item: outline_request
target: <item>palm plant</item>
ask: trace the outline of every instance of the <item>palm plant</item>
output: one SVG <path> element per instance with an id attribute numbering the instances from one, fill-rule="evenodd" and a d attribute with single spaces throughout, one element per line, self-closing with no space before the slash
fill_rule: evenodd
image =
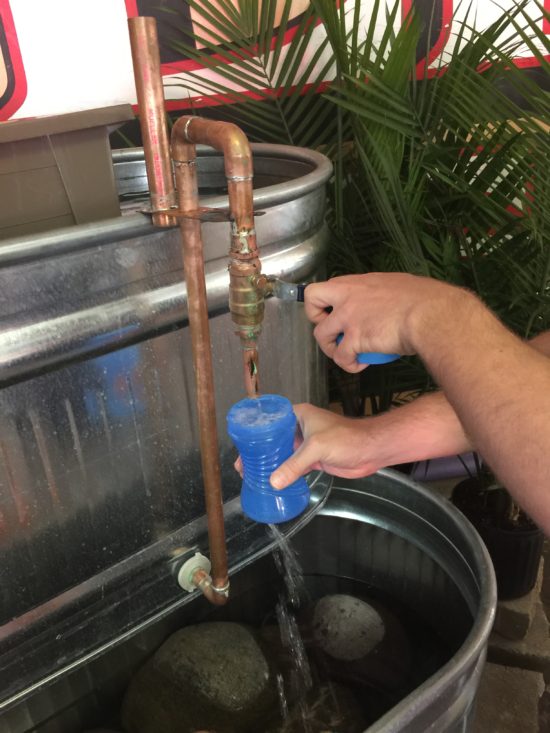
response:
<path id="1" fill-rule="evenodd" d="M 540 63 L 540 75 L 550 81 L 548 40 L 520 1 L 482 32 L 475 29 L 471 8 L 454 27 L 454 42 L 438 67 L 417 76 L 417 52 L 422 28 L 419 17 L 412 14 L 396 29 L 401 2 L 356 3 L 351 12 L 333 0 L 312 0 L 282 53 L 292 0 L 285 1 L 279 28 L 275 28 L 275 0 L 185 0 L 208 21 L 209 29 L 200 40 L 201 51 L 183 34 L 177 50 L 218 73 L 212 81 L 201 74 L 188 74 L 184 85 L 190 92 L 223 94 L 227 103 L 214 111 L 242 125 L 252 139 L 320 148 L 334 160 L 335 174 L 330 187 L 329 222 L 333 233 L 328 265 L 332 274 L 395 270 L 423 274 L 473 289 L 511 328 L 526 337 L 550 326 L 550 248 L 548 244 L 550 138 L 543 124 L 550 119 L 550 99 L 544 88 L 511 61 L 524 46 Z M 390 404 L 397 392 L 427 389 L 430 380 L 414 359 L 364 372 L 364 389 L 375 411 Z M 312 49 L 311 40 L 319 24 L 324 30 L 323 39 Z"/>

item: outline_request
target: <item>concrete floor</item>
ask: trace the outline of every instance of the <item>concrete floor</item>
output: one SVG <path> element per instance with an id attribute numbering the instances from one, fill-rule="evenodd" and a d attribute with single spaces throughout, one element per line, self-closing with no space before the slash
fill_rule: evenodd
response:
<path id="1" fill-rule="evenodd" d="M 545 727 L 541 727 L 542 720 L 539 714 L 539 704 L 544 691 L 544 679 L 541 673 L 517 668 L 487 663 L 482 680 L 477 701 L 477 710 L 473 733 L 542 733 L 549 730 L 546 720 Z"/>

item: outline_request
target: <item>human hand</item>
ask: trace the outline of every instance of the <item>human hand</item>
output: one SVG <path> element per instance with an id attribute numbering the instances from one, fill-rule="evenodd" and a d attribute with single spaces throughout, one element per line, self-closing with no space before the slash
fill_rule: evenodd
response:
<path id="1" fill-rule="evenodd" d="M 273 473 L 270 480 L 273 487 L 277 489 L 285 488 L 303 475 L 313 470 L 322 470 L 328 473 L 345 478 L 357 478 L 375 472 L 380 466 L 365 458 L 366 454 L 365 420 L 347 418 L 309 404 L 298 404 L 293 407 L 298 423 L 297 437 L 294 454 Z"/>
<path id="2" fill-rule="evenodd" d="M 371 273 L 338 277 L 325 282 L 310 284 L 305 291 L 305 303 L 306 315 L 316 326 L 314 334 L 322 351 L 347 372 L 361 372 L 367 365 L 357 364 L 356 357 L 359 352 L 371 352 L 412 354 L 417 352 L 416 336 L 424 314 L 429 311 L 445 317 L 455 299 L 464 295 L 465 291 L 433 279 L 401 273 Z M 339 345 L 335 341 L 340 332 L 345 334 Z"/>

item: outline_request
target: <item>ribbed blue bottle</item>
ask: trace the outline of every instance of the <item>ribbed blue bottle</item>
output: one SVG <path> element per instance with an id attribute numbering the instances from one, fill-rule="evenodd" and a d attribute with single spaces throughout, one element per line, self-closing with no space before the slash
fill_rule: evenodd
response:
<path id="1" fill-rule="evenodd" d="M 292 455 L 296 421 L 290 400 L 278 395 L 263 395 L 257 398 L 246 398 L 235 404 L 229 411 L 227 417 L 228 433 L 239 452 L 243 463 L 243 481 L 241 493 L 241 505 L 244 512 L 248 517 L 258 522 L 274 524 L 290 520 L 301 514 L 307 507 L 309 500 L 309 488 L 305 479 L 301 478 L 283 490 L 272 489 L 269 479 L 272 472 Z"/>

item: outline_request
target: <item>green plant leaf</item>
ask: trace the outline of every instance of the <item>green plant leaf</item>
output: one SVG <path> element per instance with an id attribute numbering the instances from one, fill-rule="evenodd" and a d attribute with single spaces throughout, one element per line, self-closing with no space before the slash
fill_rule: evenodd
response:
<path id="1" fill-rule="evenodd" d="M 414 12 L 400 25 L 401 3 L 396 0 L 356 3 L 352 9 L 332 0 L 315 0 L 295 25 L 291 41 L 283 46 L 284 35 L 290 30 L 290 0 L 285 0 L 279 29 L 275 28 L 275 0 L 225 0 L 219 5 L 206 0 L 184 0 L 205 15 L 214 32 L 197 27 L 204 49 L 200 50 L 183 33 L 177 49 L 218 75 L 213 79 L 199 72 L 186 75 L 190 92 L 222 94 L 229 101 L 215 110 L 243 127 L 253 140 L 319 148 L 332 157 L 335 172 L 329 186 L 328 221 L 332 231 L 329 267 L 333 274 L 374 270 L 401 270 L 424 274 L 474 289 L 512 329 L 525 336 L 550 326 L 550 249 L 549 245 L 550 189 L 550 94 L 549 39 L 542 31 L 541 17 L 550 17 L 538 0 L 539 18 L 530 17 L 527 0 L 520 0 L 482 31 L 475 28 L 473 2 L 466 9 L 461 22 L 453 24 L 453 43 L 435 64 L 417 77 L 417 48 L 420 41 L 420 23 Z M 423 389 L 430 383 L 420 365 L 409 360 L 380 373 L 389 379 L 375 388 L 391 393 L 398 383 L 412 389 Z M 512 62 L 520 47 L 528 49 L 539 63 L 537 80 Z M 312 43 L 318 28 L 324 31 L 324 41 Z M 317 92 L 329 77 L 333 81 L 323 95 Z M 380 401 L 390 405 L 392 397 Z"/>

